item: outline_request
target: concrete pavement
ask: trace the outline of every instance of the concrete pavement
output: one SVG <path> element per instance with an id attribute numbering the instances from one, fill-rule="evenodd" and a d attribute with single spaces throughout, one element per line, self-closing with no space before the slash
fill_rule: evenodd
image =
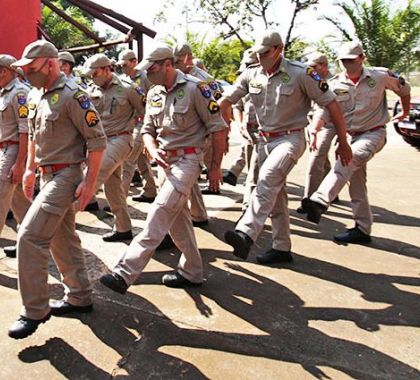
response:
<path id="1" fill-rule="evenodd" d="M 0 343 L 0 378 L 15 379 L 37 378 L 42 379 L 171 378 L 254 379 L 420 379 L 420 199 L 419 152 L 404 142 L 390 127 L 388 145 L 368 164 L 368 190 L 375 217 L 372 245 L 339 246 L 330 240 L 336 232 L 353 226 L 347 188 L 340 195 L 340 203 L 331 207 L 319 226 L 313 225 L 295 211 L 299 204 L 307 159 L 306 153 L 288 178 L 294 263 L 267 267 L 256 264 L 255 255 L 270 248 L 270 225 L 268 221 L 247 262 L 236 259 L 223 241 L 223 231 L 233 227 L 241 212 L 239 203 L 244 186 L 223 185 L 222 196 L 204 196 L 212 219 L 207 229 L 195 229 L 206 269 L 206 282 L 203 287 L 190 290 L 169 289 L 159 284 L 161 275 L 176 266 L 179 254 L 175 249 L 157 253 L 144 273 L 126 296 L 116 295 L 95 282 L 94 293 L 95 309 L 92 314 L 65 318 L 53 317 L 29 338 L 17 342 L 7 337 L 7 329 L 19 314 L 20 300 L 17 290 L 16 261 L 0 255 L 1 338 Z M 114 266 L 127 246 L 122 243 L 104 243 L 100 236 L 109 229 L 113 219 L 103 211 L 94 214 L 85 212 L 78 215 L 77 223 L 93 281 Z M 141 230 L 149 205 L 129 202 L 136 233 Z M 53 298 L 61 298 L 62 290 L 55 267 L 51 264 L 51 289 Z M 12 224 L 3 231 L 1 246 L 8 245 L 15 236 Z M 228 167 L 238 149 L 239 140 L 236 135 L 224 167 Z"/>

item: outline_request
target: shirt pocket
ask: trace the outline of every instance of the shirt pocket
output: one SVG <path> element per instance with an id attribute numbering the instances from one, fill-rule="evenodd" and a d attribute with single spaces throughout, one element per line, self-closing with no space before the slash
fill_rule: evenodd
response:
<path id="1" fill-rule="evenodd" d="M 7 102 L 5 101 L 0 101 L 0 120 L 4 121 L 5 123 L 10 118 L 11 108 Z"/>
<path id="2" fill-rule="evenodd" d="M 178 104 L 171 106 L 169 110 L 170 125 L 169 126 L 173 129 L 175 128 L 179 130 L 183 130 L 187 128 L 188 128 L 188 122 L 186 112 L 187 114 L 188 108 L 188 104 Z"/>
<path id="3" fill-rule="evenodd" d="M 336 99 L 340 106 L 343 112 L 344 111 L 349 111 L 353 108 L 352 101 L 351 97 L 349 93 L 336 93 Z"/>
<path id="4" fill-rule="evenodd" d="M 56 134 L 55 131 L 56 126 L 58 118 L 59 118 L 59 112 L 57 111 L 51 111 L 45 114 L 44 114 L 42 120 L 41 118 L 41 122 L 39 130 L 40 134 L 45 136 L 48 137 L 52 137 Z"/>
<path id="5" fill-rule="evenodd" d="M 281 86 L 278 93 L 279 100 L 278 103 L 281 104 L 285 104 L 283 103 L 289 104 L 290 98 L 292 95 L 294 91 L 294 87 L 292 86 Z"/>
<path id="6" fill-rule="evenodd" d="M 110 114 L 119 114 L 124 113 L 124 111 L 127 107 L 128 102 L 127 98 L 123 97 L 113 97 L 111 101 L 110 111 L 109 109 Z"/>

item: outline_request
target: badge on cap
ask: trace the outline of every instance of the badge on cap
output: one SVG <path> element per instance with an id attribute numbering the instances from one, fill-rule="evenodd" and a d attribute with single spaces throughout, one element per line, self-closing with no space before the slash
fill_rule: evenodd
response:
<path id="1" fill-rule="evenodd" d="M 78 102 L 82 109 L 86 109 L 85 110 L 90 108 L 90 101 L 86 94 L 84 92 L 78 91 L 74 96 L 74 97 Z"/>
<path id="2" fill-rule="evenodd" d="M 97 125 L 99 121 L 99 119 L 95 111 L 91 110 L 90 110 L 86 112 L 85 116 L 85 120 L 88 126 L 89 127 L 93 127 Z"/>
<path id="3" fill-rule="evenodd" d="M 217 102 L 213 100 L 211 100 L 208 105 L 208 109 L 211 114 L 215 114 L 219 112 L 220 108 Z"/>
<path id="4" fill-rule="evenodd" d="M 28 116 L 29 111 L 28 107 L 27 107 L 23 105 L 22 105 L 18 107 L 18 112 L 19 118 L 27 118 Z"/>
<path id="5" fill-rule="evenodd" d="M 201 82 L 197 84 L 200 90 L 202 95 L 206 98 L 211 98 L 212 94 L 211 90 L 209 86 L 206 82 Z"/>

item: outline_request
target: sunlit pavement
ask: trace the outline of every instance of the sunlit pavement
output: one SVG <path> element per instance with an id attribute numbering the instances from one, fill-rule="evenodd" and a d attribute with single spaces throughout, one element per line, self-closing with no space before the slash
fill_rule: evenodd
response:
<path id="1" fill-rule="evenodd" d="M 221 196 L 204 196 L 211 217 L 209 227 L 195 230 L 205 267 L 206 281 L 202 287 L 189 290 L 167 288 L 160 284 L 162 274 L 175 268 L 180 254 L 176 249 L 157 252 L 145 272 L 125 296 L 115 294 L 100 285 L 96 280 L 115 265 L 128 245 L 121 243 L 104 243 L 100 236 L 111 228 L 112 218 L 105 211 L 77 215 L 78 228 L 94 285 L 94 313 L 64 318 L 53 317 L 26 340 L 15 341 L 7 337 L 7 329 L 19 314 L 20 298 L 17 289 L 16 260 L 0 256 L 0 298 L 1 306 L 0 373 L 2 379 L 103 379 L 111 377 L 141 379 L 155 378 L 270 379 L 347 379 L 420 379 L 420 196 L 420 153 L 389 129 L 388 145 L 368 165 L 368 189 L 375 220 L 371 245 L 341 246 L 332 241 L 333 235 L 353 225 L 347 188 L 340 195 L 340 203 L 331 207 L 319 226 L 310 223 L 295 211 L 299 205 L 307 159 L 306 153 L 288 178 L 289 203 L 294 263 L 267 267 L 256 264 L 255 255 L 270 249 L 271 226 L 269 221 L 246 262 L 235 258 L 230 247 L 223 242 L 223 231 L 233 228 L 241 213 L 241 200 L 245 175 L 241 176 L 238 186 L 223 185 Z M 135 233 L 141 231 L 150 205 L 137 203 L 129 201 Z M 50 281 L 53 298 L 60 298 L 63 291 L 52 263 Z M 13 225 L 5 226 L 1 246 L 9 245 L 15 237 Z M 234 135 L 231 151 L 222 166 L 228 167 L 239 147 L 239 137 Z M 101 206 L 105 204 L 100 193 Z"/>

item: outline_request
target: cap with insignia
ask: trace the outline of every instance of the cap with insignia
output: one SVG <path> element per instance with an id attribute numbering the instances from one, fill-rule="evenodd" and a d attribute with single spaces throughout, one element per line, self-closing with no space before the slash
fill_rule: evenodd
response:
<path id="1" fill-rule="evenodd" d="M 144 58 L 144 59 L 140 64 L 135 67 L 135 69 L 140 71 L 147 70 L 157 61 L 161 61 L 167 59 L 174 59 L 174 54 L 172 48 L 166 45 L 160 45 L 156 47 Z"/>
<path id="2" fill-rule="evenodd" d="M 4 67 L 11 70 L 17 70 L 11 66 L 12 64 L 16 62 L 16 58 L 13 57 L 13 56 L 5 54 L 0 54 L 0 67 Z"/>
<path id="3" fill-rule="evenodd" d="M 311 66 L 315 66 L 318 64 L 328 64 L 328 60 L 327 56 L 319 52 L 314 52 L 307 57 L 306 65 Z"/>
<path id="4" fill-rule="evenodd" d="M 94 73 L 96 69 L 104 67 L 111 66 L 112 63 L 110 59 L 106 55 L 102 53 L 98 53 L 90 57 L 85 63 L 83 71 L 84 75 L 89 76 L 90 76 Z"/>
<path id="5" fill-rule="evenodd" d="M 38 58 L 58 58 L 58 51 L 55 46 L 51 43 L 45 40 L 38 40 L 33 42 L 26 46 L 22 54 L 22 58 L 14 63 L 13 64 L 14 67 L 25 66 L 31 63 Z"/>
<path id="6" fill-rule="evenodd" d="M 337 59 L 339 60 L 346 59 L 355 59 L 361 55 L 365 54 L 364 53 L 363 49 L 360 43 L 356 41 L 350 41 L 352 42 L 347 42 L 342 45 L 338 53 Z"/>
<path id="7" fill-rule="evenodd" d="M 122 65 L 126 62 L 124 61 L 129 61 L 137 58 L 133 50 L 129 49 L 127 49 L 120 52 L 118 58 L 117 65 Z"/>
<path id="8" fill-rule="evenodd" d="M 74 65 L 75 64 L 75 60 L 73 56 L 70 52 L 64 51 L 58 53 L 58 59 L 64 61 L 71 63 Z"/>
<path id="9" fill-rule="evenodd" d="M 267 52 L 270 48 L 279 46 L 283 47 L 283 42 L 281 37 L 279 33 L 275 31 L 269 30 L 267 30 L 264 34 L 257 38 L 255 43 L 252 49 L 256 54 L 263 54 Z"/>

